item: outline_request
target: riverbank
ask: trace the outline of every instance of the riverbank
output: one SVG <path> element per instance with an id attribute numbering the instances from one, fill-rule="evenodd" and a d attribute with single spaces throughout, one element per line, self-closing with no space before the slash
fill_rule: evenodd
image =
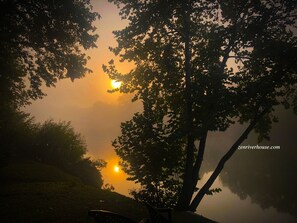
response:
<path id="1" fill-rule="evenodd" d="M 130 218 L 137 222 L 144 218 L 148 218 L 148 214 L 146 208 L 134 200 L 130 198 L 117 193 L 82 184 L 78 179 L 54 167 L 38 163 L 10 166 L 4 168 L 0 168 L 0 181 L 1 179 L 0 192 L 1 199 L 0 206 L 1 223 L 15 222 L 13 223 L 24 222 L 29 222 L 33 223 L 42 222 L 54 223 L 81 222 L 94 222 L 88 215 L 88 210 L 95 209 L 101 209 L 115 212 Z M 213 223 L 215 222 L 196 214 L 185 212 L 180 212 L 172 211 L 173 223 Z"/>

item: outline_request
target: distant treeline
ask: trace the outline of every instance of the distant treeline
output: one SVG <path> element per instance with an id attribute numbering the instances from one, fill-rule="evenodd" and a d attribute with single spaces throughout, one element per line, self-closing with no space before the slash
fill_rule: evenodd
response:
<path id="1" fill-rule="evenodd" d="M 6 111 L 0 119 L 0 163 L 2 167 L 16 162 L 29 161 L 35 161 L 52 165 L 57 167 L 64 171 L 81 179 L 83 183 L 96 186 L 101 187 L 103 183 L 102 176 L 99 170 L 105 165 L 105 162 L 101 160 L 94 161 L 87 157 L 86 156 L 87 147 L 84 139 L 80 134 L 75 132 L 75 131 L 69 122 L 59 122 L 57 123 L 52 120 L 49 120 L 41 124 L 36 122 L 29 114 L 18 111 Z"/>

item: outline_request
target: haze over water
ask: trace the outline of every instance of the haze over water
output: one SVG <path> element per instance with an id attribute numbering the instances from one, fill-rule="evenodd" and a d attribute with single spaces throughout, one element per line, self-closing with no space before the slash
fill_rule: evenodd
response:
<path id="1" fill-rule="evenodd" d="M 110 94 L 106 91 L 111 88 L 110 81 L 107 76 L 102 70 L 102 64 L 106 64 L 114 56 L 108 51 L 108 47 L 116 44 L 112 34 L 113 30 L 125 27 L 126 21 L 122 21 L 118 15 L 118 8 L 104 0 L 99 1 L 93 1 L 94 9 L 101 14 L 102 19 L 95 24 L 98 28 L 97 32 L 100 36 L 98 42 L 98 48 L 89 52 L 91 59 L 88 66 L 94 71 L 83 79 L 77 80 L 73 83 L 68 80 L 64 80 L 58 83 L 56 88 L 44 89 L 48 95 L 43 99 L 33 102 L 31 106 L 25 108 L 25 110 L 35 116 L 37 121 L 44 121 L 51 118 L 57 121 L 61 120 L 70 121 L 76 130 L 86 138 L 90 157 L 105 159 L 109 164 L 103 171 L 103 177 L 106 183 L 112 184 L 117 192 L 127 195 L 129 190 L 138 187 L 132 182 L 125 181 L 126 175 L 122 172 L 116 173 L 112 170 L 119 160 L 116 156 L 110 142 L 120 134 L 120 123 L 130 119 L 134 113 L 140 110 L 141 106 L 136 103 L 131 103 L 131 95 Z M 294 160 L 296 156 L 297 141 L 295 136 L 297 123 L 296 117 L 291 115 L 291 111 L 279 111 L 281 115 L 280 120 L 282 124 L 275 125 L 270 142 L 264 142 L 268 145 L 278 145 L 282 148 L 278 151 L 238 151 L 227 166 L 221 178 L 217 180 L 214 186 L 222 188 L 223 192 L 205 198 L 198 209 L 198 213 L 222 223 L 249 222 L 291 223 L 297 222 L 297 218 L 286 213 L 296 209 L 296 194 L 292 188 L 296 188 L 296 164 Z M 207 163 L 205 167 L 206 173 L 201 182 L 205 181 L 221 156 L 228 147 L 241 132 L 241 127 L 234 127 L 224 135 L 214 135 L 207 143 L 211 150 L 206 156 Z M 132 66 L 128 64 L 124 64 L 119 66 L 122 71 L 128 71 Z M 251 136 L 245 145 L 257 145 L 256 140 Z M 267 208 L 263 210 L 260 205 Z M 242 201 L 239 197 L 246 198 Z M 280 192 L 279 188 L 285 190 Z M 282 210 L 283 214 L 277 211 Z"/>

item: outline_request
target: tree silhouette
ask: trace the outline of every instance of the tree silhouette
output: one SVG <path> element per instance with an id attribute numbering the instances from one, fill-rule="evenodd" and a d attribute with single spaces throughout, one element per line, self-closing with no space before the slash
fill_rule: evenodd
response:
<path id="1" fill-rule="evenodd" d="M 288 107 L 292 105 L 297 112 L 296 71 L 297 62 L 296 13 L 296 2 L 271 0 L 265 1 L 232 0 L 222 1 L 179 0 L 167 1 L 136 1 L 110 0 L 121 8 L 120 15 L 131 22 L 124 30 L 114 32 L 119 46 L 110 49 L 123 60 L 133 61 L 137 67 L 126 74 L 122 74 L 117 71 L 113 61 L 103 68 L 111 78 L 123 82 L 119 90 L 124 93 L 135 93 L 134 100 L 142 100 L 144 113 L 135 115 L 132 120 L 122 124 L 122 134 L 114 143 L 116 151 L 123 160 L 124 170 L 131 175 L 131 180 L 139 180 L 144 176 L 132 170 L 144 168 L 150 172 L 148 159 L 157 157 L 148 155 L 145 159 L 141 159 L 143 151 L 152 151 L 157 147 L 147 147 L 146 143 L 157 145 L 158 155 L 164 159 L 176 156 L 177 151 L 182 151 L 182 165 L 174 160 L 164 165 L 178 165 L 177 170 L 182 170 L 177 175 L 182 184 L 176 192 L 178 194 L 177 209 L 195 211 L 201 200 L 210 190 L 212 184 L 230 158 L 253 129 L 257 132 L 260 140 L 268 138 L 271 125 L 276 119 L 274 112 L 275 106 L 282 105 Z M 206 146 L 208 132 L 225 131 L 237 121 L 247 127 L 222 158 L 207 182 L 193 198 Z M 170 173 L 163 172 L 163 163 L 158 162 L 161 168 L 157 170 L 159 174 L 164 174 L 162 181 L 172 178 Z M 146 126 L 139 117 L 143 117 L 149 124 L 149 133 L 146 132 Z M 147 105 L 149 105 L 151 116 L 145 114 Z M 151 137 L 150 132 L 155 133 Z"/>
<path id="2" fill-rule="evenodd" d="M 101 188 L 103 184 L 102 176 L 100 171 L 107 164 L 102 160 L 92 160 L 86 156 L 87 148 L 85 140 L 82 135 L 76 132 L 69 122 L 62 122 L 56 123 L 51 120 L 44 122 L 43 124 L 35 123 L 33 118 L 30 117 L 30 115 L 23 112 L 15 112 L 14 114 L 13 123 L 7 126 L 6 138 L 1 141 L 0 160 L 0 167 L 8 166 L 12 164 L 25 162 L 42 163 L 48 164 L 56 167 L 79 178 L 83 183 Z"/>
<path id="3" fill-rule="evenodd" d="M 92 7 L 89 0 L 69 1 L 61 1 L 55 0 L 51 1 L 19 0 L 2 0 L 0 3 L 0 12 L 1 16 L 0 23 L 0 49 L 0 91 L 1 108 L 9 106 L 18 107 L 29 103 L 30 98 L 34 100 L 42 97 L 44 94 L 41 89 L 42 85 L 46 85 L 47 87 L 54 86 L 57 81 L 64 78 L 69 78 L 72 80 L 83 77 L 86 72 L 91 72 L 86 67 L 87 57 L 81 50 L 96 47 L 95 42 L 98 36 L 92 32 L 96 29 L 91 23 L 100 16 L 95 12 L 91 12 Z"/>
<path id="4" fill-rule="evenodd" d="M 91 23 L 100 16 L 96 13 L 91 11 L 90 0 L 85 0 L 73 1 L 69 0 L 63 1 L 54 0 L 50 1 L 43 0 L 39 1 L 33 0 L 1 0 L 0 3 L 0 108 L 0 130 L 1 152 L 1 163 L 4 162 L 8 155 L 7 149 L 12 150 L 22 148 L 22 144 L 29 145 L 26 142 L 31 140 L 27 133 L 32 133 L 32 131 L 27 131 L 22 127 L 26 121 L 24 116 L 29 116 L 19 111 L 19 107 L 29 104 L 31 100 L 35 100 L 44 96 L 42 89 L 45 84 L 47 87 L 54 86 L 57 81 L 61 79 L 68 78 L 74 79 L 83 77 L 90 70 L 86 68 L 87 57 L 82 51 L 96 46 L 95 42 L 98 36 L 92 32 L 96 29 Z M 18 133 L 24 129 L 23 135 Z M 32 125 L 27 125 L 27 127 L 32 127 Z"/>
<path id="5" fill-rule="evenodd" d="M 132 120 L 122 124 L 122 135 L 112 143 L 115 148 L 122 148 L 117 150 L 118 155 L 123 159 L 122 166 L 123 164 L 124 170 L 131 176 L 128 180 L 133 180 L 139 183 L 143 187 L 139 190 L 134 190 L 131 194 L 138 200 L 150 201 L 151 204 L 155 206 L 172 206 L 177 200 L 179 191 L 181 186 L 179 176 L 183 159 L 182 142 L 179 138 L 175 139 L 170 137 L 167 137 L 168 127 L 163 124 L 164 112 L 161 110 L 153 111 L 152 104 L 145 99 L 148 95 L 144 93 L 144 110 L 143 114 L 136 113 Z"/>

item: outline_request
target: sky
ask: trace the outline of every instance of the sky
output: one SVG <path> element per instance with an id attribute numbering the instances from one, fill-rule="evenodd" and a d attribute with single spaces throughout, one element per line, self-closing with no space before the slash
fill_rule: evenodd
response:
<path id="1" fill-rule="evenodd" d="M 132 182 L 127 182 L 125 174 L 120 170 L 117 174 L 112 170 L 119 160 L 116 155 L 110 142 L 120 135 L 120 123 L 130 119 L 134 113 L 141 110 L 140 104 L 130 102 L 132 95 L 121 94 L 117 92 L 111 94 L 106 91 L 112 90 L 111 81 L 102 69 L 102 64 L 107 64 L 109 60 L 116 59 L 113 54 L 109 51 L 108 47 L 112 46 L 116 46 L 116 41 L 111 31 L 121 29 L 126 26 L 127 21 L 121 20 L 117 7 L 105 0 L 92 0 L 93 10 L 100 13 L 101 19 L 93 23 L 97 28 L 96 32 L 99 36 L 97 43 L 97 48 L 86 51 L 87 55 L 91 57 L 87 65 L 94 73 L 88 74 L 82 79 L 78 79 L 73 82 L 68 79 L 62 80 L 57 83 L 55 88 L 44 88 L 44 92 L 48 95 L 41 100 L 33 101 L 31 105 L 23 109 L 32 114 L 39 123 L 51 119 L 55 121 L 70 121 L 75 130 L 83 135 L 86 140 L 88 148 L 88 155 L 95 159 L 104 159 L 108 164 L 102 172 L 105 183 L 112 184 L 118 192 L 128 195 L 128 190 L 135 187 Z M 118 63 L 118 69 L 122 72 L 126 72 L 133 68 L 132 64 L 124 63 Z"/>
<path id="2" fill-rule="evenodd" d="M 116 155 L 111 143 L 116 137 L 120 135 L 120 123 L 129 120 L 135 112 L 140 111 L 142 108 L 140 103 L 131 102 L 132 95 L 116 93 L 111 94 L 106 91 L 112 89 L 111 81 L 102 69 L 102 64 L 107 64 L 109 60 L 116 59 L 113 54 L 109 51 L 108 47 L 112 46 L 116 46 L 116 41 L 112 33 L 113 30 L 118 30 L 124 28 L 128 23 L 119 17 L 117 7 L 105 0 L 93 0 L 94 11 L 99 12 L 101 16 L 100 20 L 93 23 L 97 28 L 96 33 L 100 35 L 97 44 L 98 47 L 85 52 L 91 57 L 87 66 L 94 72 L 81 79 L 72 82 L 67 79 L 59 81 L 54 88 L 43 88 L 47 96 L 40 100 L 33 101 L 31 105 L 24 108 L 25 111 L 31 113 L 35 118 L 37 122 L 43 122 L 49 119 L 56 121 L 70 121 L 75 130 L 83 135 L 86 141 L 88 148 L 88 155 L 94 159 L 103 159 L 109 164 L 102 171 L 104 183 L 112 184 L 117 192 L 128 196 L 129 189 L 138 188 L 134 183 L 126 180 L 126 176 L 123 171 L 115 172 L 113 167 L 118 165 L 119 159 Z M 258 214 L 257 219 L 261 222 L 269 221 L 273 218 L 277 218 L 284 219 L 289 217 L 276 216 L 274 210 L 266 210 L 266 213 L 262 212 L 260 208 L 253 206 L 250 200 L 243 203 L 236 195 L 232 194 L 228 188 L 223 186 L 218 178 L 215 186 L 222 187 L 226 191 L 214 199 L 206 198 L 201 204 L 200 210 L 203 215 L 208 216 L 214 216 L 214 220 L 226 219 L 220 222 L 237 222 L 235 213 L 241 209 L 250 209 L 244 218 L 248 222 L 254 221 L 249 213 Z M 235 127 L 226 132 L 225 136 L 217 135 L 212 135 L 207 143 L 210 147 L 217 147 L 219 141 L 221 147 L 226 148 L 233 143 L 235 138 L 240 134 L 237 127 Z M 134 67 L 130 64 L 117 62 L 117 68 L 122 72 L 127 72 Z M 219 158 L 223 153 L 222 151 L 219 155 L 215 154 L 210 154 Z M 227 208 L 235 210 L 229 212 Z M 291 129 L 296 130 L 293 124 Z M 293 123 L 297 123 L 296 117 Z"/>

